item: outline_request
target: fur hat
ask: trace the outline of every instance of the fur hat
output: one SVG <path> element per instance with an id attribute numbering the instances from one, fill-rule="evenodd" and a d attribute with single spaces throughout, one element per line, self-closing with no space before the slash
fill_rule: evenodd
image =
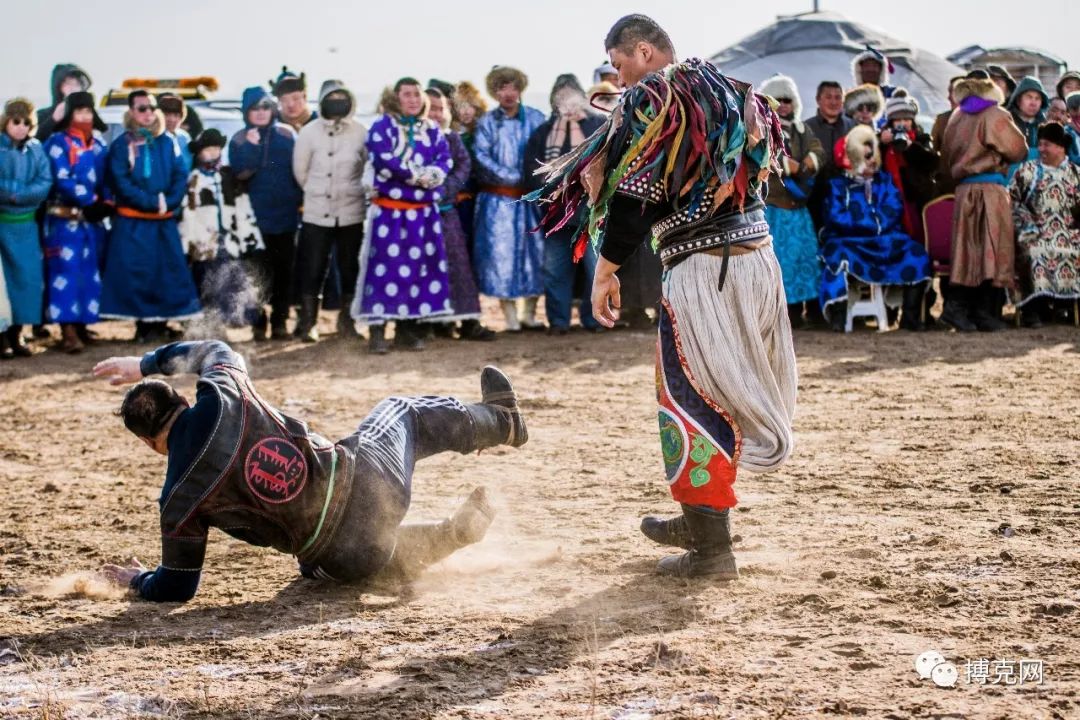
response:
<path id="1" fill-rule="evenodd" d="M 181 123 L 187 116 L 187 107 L 182 97 L 174 93 L 168 92 L 159 94 L 157 97 L 159 107 L 163 113 L 175 113 L 181 115 Z"/>
<path id="2" fill-rule="evenodd" d="M 875 106 L 874 119 L 880 118 L 884 108 L 884 97 L 879 86 L 867 83 L 858 86 L 846 92 L 844 96 L 844 113 L 853 117 L 859 105 L 869 104 Z"/>
<path id="3" fill-rule="evenodd" d="M 209 128 L 200 133 L 198 137 L 189 143 L 189 151 L 193 157 L 197 157 L 202 150 L 208 147 L 215 147 L 224 148 L 227 143 L 225 136 L 218 130 L 213 128 Z"/>
<path id="4" fill-rule="evenodd" d="M 986 66 L 986 71 L 991 79 L 1001 79 L 1006 83 L 1007 89 L 1007 95 L 1012 95 L 1016 88 L 1017 83 L 1013 76 L 1002 66 L 994 64 L 990 64 Z"/>
<path id="5" fill-rule="evenodd" d="M 29 136 L 33 137 L 36 131 L 37 124 L 37 120 L 35 108 L 31 101 L 23 97 L 16 97 L 6 102 L 4 106 L 3 113 L 0 117 L 0 132 L 6 130 L 9 121 L 16 118 L 20 118 L 29 122 Z"/>
<path id="6" fill-rule="evenodd" d="M 466 81 L 462 81 L 457 84 L 452 96 L 455 106 L 457 103 L 471 105 L 477 110 L 478 115 L 487 112 L 488 108 L 487 102 L 480 92 L 478 88 L 470 82 Z"/>
<path id="7" fill-rule="evenodd" d="M 766 80 L 756 89 L 760 93 L 776 99 L 787 98 L 792 100 L 793 120 L 800 120 L 803 108 L 800 95 L 795 80 L 787 75 L 776 74 Z"/>
<path id="8" fill-rule="evenodd" d="M 1063 86 L 1066 81 L 1071 79 L 1073 80 L 1080 81 L 1080 72 L 1074 71 L 1068 71 L 1060 77 L 1056 84 L 1056 93 L 1058 97 L 1064 100 L 1066 96 L 1063 92 Z"/>
<path id="9" fill-rule="evenodd" d="M 1038 140 L 1044 140 L 1058 145 L 1067 150 L 1071 148 L 1071 138 L 1066 132 L 1062 124 L 1055 122 L 1047 122 L 1039 127 L 1037 133 Z"/>
<path id="10" fill-rule="evenodd" d="M 850 175 L 857 176 L 861 175 L 869 159 L 873 159 L 876 165 L 880 167 L 881 159 L 878 138 L 874 128 L 866 125 L 856 125 L 847 135 L 844 142 L 845 156 L 846 161 L 845 165 Z M 871 157 L 867 158 L 867 147 L 871 148 Z"/>
<path id="11" fill-rule="evenodd" d="M 993 79 L 970 76 L 957 82 L 953 89 L 954 100 L 958 104 L 970 97 L 975 97 L 987 100 L 992 100 L 1002 105 L 1005 100 L 1004 95 Z"/>
<path id="12" fill-rule="evenodd" d="M 278 97 L 295 91 L 306 92 L 306 74 L 302 72 L 298 75 L 293 72 L 288 70 L 287 66 L 282 66 L 281 72 L 276 79 L 270 81 L 272 95 Z"/>
<path id="13" fill-rule="evenodd" d="M 855 56 L 852 61 L 852 74 L 856 85 L 860 85 L 865 84 L 860 66 L 861 63 L 866 60 L 873 60 L 879 63 L 881 67 L 881 71 L 877 85 L 882 86 L 889 84 L 891 73 L 891 64 L 888 59 L 879 51 L 868 46 L 867 49 Z"/>
<path id="14" fill-rule="evenodd" d="M 526 74 L 515 68 L 507 66 L 494 66 L 487 76 L 485 81 L 487 91 L 490 96 L 494 97 L 499 89 L 507 84 L 513 84 L 519 92 L 523 93 L 526 89 L 528 84 L 528 78 Z"/>
<path id="15" fill-rule="evenodd" d="M 891 120 L 895 118 L 907 117 L 913 119 L 917 117 L 920 109 L 918 103 L 914 98 L 909 96 L 907 90 L 902 88 L 898 88 L 889 99 L 886 100 L 885 107 L 885 116 L 887 120 Z"/>
<path id="16" fill-rule="evenodd" d="M 101 120 L 96 111 L 95 102 L 93 94 L 87 91 L 77 91 L 68 95 L 65 100 L 65 112 L 63 117 L 54 127 L 54 131 L 59 132 L 65 131 L 70 126 L 75 110 L 82 108 L 88 108 L 93 112 L 92 128 L 100 132 L 108 131 L 108 125 Z M 125 113 L 125 122 L 128 117 Z"/>

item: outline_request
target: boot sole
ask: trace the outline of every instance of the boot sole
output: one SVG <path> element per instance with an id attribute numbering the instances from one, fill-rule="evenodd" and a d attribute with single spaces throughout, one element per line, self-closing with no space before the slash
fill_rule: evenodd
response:
<path id="1" fill-rule="evenodd" d="M 681 556 L 671 556 L 660 561 L 657 566 L 657 573 L 663 576 L 691 579 L 701 578 L 716 581 L 727 582 L 739 579 L 739 574 L 733 553 L 725 553 L 715 558 L 684 562 L 685 555 Z"/>

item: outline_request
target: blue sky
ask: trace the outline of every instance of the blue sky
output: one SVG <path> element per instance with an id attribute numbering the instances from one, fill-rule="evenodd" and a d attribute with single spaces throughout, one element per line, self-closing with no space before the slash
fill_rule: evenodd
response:
<path id="1" fill-rule="evenodd" d="M 388 5 L 330 0 L 303 3 L 296 0 L 180 0 L 172 3 L 38 0 L 5 3 L 5 36 L 0 98 L 23 93 L 40 102 L 47 99 L 49 70 L 57 62 L 77 62 L 89 70 L 98 94 L 128 76 L 216 75 L 222 83 L 221 96 L 237 97 L 244 86 L 266 82 L 284 64 L 307 71 L 310 86 L 338 76 L 357 91 L 362 103 L 373 103 L 380 88 L 403 75 L 473 80 L 479 85 L 492 64 L 517 65 L 531 76 L 530 101 L 546 110 L 547 90 L 558 73 L 571 71 L 587 84 L 592 69 L 604 58 L 602 38 L 613 21 L 628 12 L 643 12 L 656 18 L 671 33 L 681 56 L 707 56 L 772 22 L 776 16 L 810 10 L 809 0 L 700 2 L 688 0 L 541 0 L 509 2 L 412 0 Z M 821 6 L 942 55 L 971 44 L 1037 46 L 1063 57 L 1073 67 L 1080 66 L 1080 2 L 1060 0 L 949 2 L 923 0 L 879 1 L 822 0 Z M 410 17 L 390 12 L 408 7 Z"/>

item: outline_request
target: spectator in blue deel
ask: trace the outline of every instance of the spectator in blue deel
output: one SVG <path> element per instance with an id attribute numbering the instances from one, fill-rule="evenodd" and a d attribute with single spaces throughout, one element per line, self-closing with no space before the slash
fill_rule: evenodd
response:
<path id="1" fill-rule="evenodd" d="M 144 90 L 136 90 L 128 95 L 128 109 L 124 117 L 124 132 L 113 141 L 108 150 L 107 179 L 116 203 L 116 213 L 107 246 L 102 287 L 101 313 L 103 317 L 136 320 L 136 342 L 160 341 L 179 334 L 168 329 L 167 321 L 193 318 L 201 312 L 198 296 L 182 247 L 175 216 L 186 194 L 187 171 L 177 143 L 166 133 L 164 116 L 158 108 L 154 97 Z"/>
<path id="2" fill-rule="evenodd" d="M 901 196 L 890 175 L 881 170 L 881 157 L 876 134 L 871 126 L 860 125 L 850 130 L 845 143 L 846 173 L 830 180 L 825 202 L 825 225 L 822 231 L 821 259 L 824 266 L 820 296 L 820 302 L 834 330 L 843 331 L 851 281 L 884 286 L 886 290 L 886 303 L 894 307 L 899 304 L 896 290 L 901 290 L 905 329 L 918 330 L 922 296 L 930 276 L 930 260 L 922 244 L 915 242 L 902 228 L 903 206 Z"/>

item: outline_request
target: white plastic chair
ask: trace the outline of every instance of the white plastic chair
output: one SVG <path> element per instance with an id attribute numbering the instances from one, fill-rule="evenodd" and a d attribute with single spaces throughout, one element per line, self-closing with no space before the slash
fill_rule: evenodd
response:
<path id="1" fill-rule="evenodd" d="M 854 317 L 876 317 L 879 332 L 886 332 L 889 328 L 889 324 L 882 285 L 872 284 L 867 285 L 852 282 L 849 291 L 845 329 L 846 334 L 852 332 Z M 869 298 L 863 297 L 865 289 L 869 289 Z"/>

